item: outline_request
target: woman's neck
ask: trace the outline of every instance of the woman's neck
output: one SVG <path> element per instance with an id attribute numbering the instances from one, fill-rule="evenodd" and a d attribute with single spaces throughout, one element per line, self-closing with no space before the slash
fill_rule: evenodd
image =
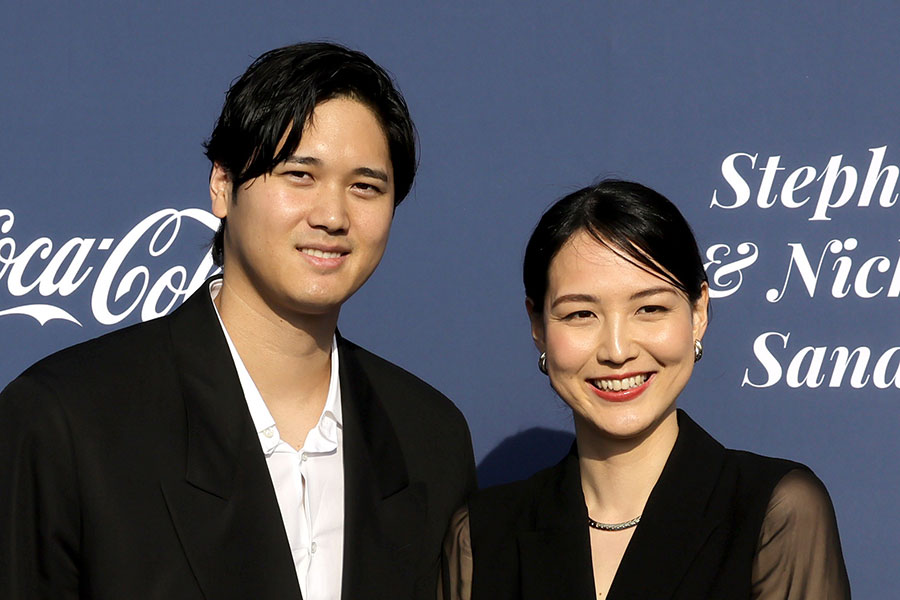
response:
<path id="1" fill-rule="evenodd" d="M 673 407 L 656 425 L 637 438 L 619 439 L 606 436 L 592 424 L 576 417 L 576 430 L 582 488 L 589 515 L 595 520 L 607 523 L 624 522 L 642 514 L 645 504 L 663 469 L 678 435 L 677 415 Z"/>

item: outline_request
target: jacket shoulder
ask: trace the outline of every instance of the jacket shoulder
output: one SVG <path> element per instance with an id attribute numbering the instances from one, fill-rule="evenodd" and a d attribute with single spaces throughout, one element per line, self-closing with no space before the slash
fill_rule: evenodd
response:
<path id="1" fill-rule="evenodd" d="M 812 474 L 811 470 L 804 464 L 786 459 L 761 455 L 749 451 L 728 449 L 725 451 L 726 457 L 726 465 L 734 472 L 737 487 L 742 494 L 756 493 L 768 498 L 777 484 L 791 471 L 800 471 Z"/>
<path id="2" fill-rule="evenodd" d="M 73 408 L 82 404 L 89 407 L 103 406 L 106 399 L 118 399 L 130 397 L 142 387 L 159 387 L 163 371 L 172 372 L 166 362 L 164 349 L 168 335 L 164 317 L 114 331 L 58 351 L 33 364 L 9 384 L 0 395 L 0 400 L 9 410 L 13 407 L 27 412 L 44 410 L 51 404 Z"/>
<path id="3" fill-rule="evenodd" d="M 482 489 L 473 495 L 468 504 L 471 526 L 481 536 L 504 535 L 521 530 L 533 529 L 537 515 L 539 499 L 549 494 L 554 495 L 559 493 L 566 466 L 567 457 L 558 464 L 542 469 L 526 479 L 500 484 Z"/>
<path id="4" fill-rule="evenodd" d="M 399 366 L 344 338 L 340 338 L 339 347 L 342 352 L 342 359 L 347 356 L 353 364 L 361 369 L 390 412 L 397 410 L 413 413 L 425 412 L 432 415 L 436 420 L 454 423 L 466 423 L 460 410 L 442 393 L 426 382 Z"/>
<path id="5" fill-rule="evenodd" d="M 693 421 L 684 411 L 678 410 L 679 436 L 673 451 L 663 475 L 669 488 L 677 487 L 684 484 L 685 477 L 696 475 L 694 487 L 712 485 L 714 497 L 721 499 L 730 498 L 739 505 L 748 505 L 768 501 L 774 487 L 788 472 L 798 469 L 808 470 L 804 465 L 790 460 L 766 456 L 743 450 L 728 449 Z"/>
<path id="6" fill-rule="evenodd" d="M 444 481 L 435 484 L 442 487 L 453 487 L 457 481 L 465 481 L 465 495 L 454 495 L 453 505 L 448 510 L 456 510 L 475 485 L 474 457 L 470 433 L 464 415 L 447 397 L 425 382 L 398 366 L 344 339 L 339 337 L 340 367 L 341 377 L 358 378 L 362 381 L 347 381 L 354 389 L 368 389 L 388 418 L 404 454 L 411 476 Z"/>
<path id="7" fill-rule="evenodd" d="M 135 324 L 113 331 L 57 351 L 40 360 L 24 371 L 23 376 L 35 373 L 83 374 L 85 370 L 108 369 L 108 360 L 114 364 L 147 350 L 147 346 L 156 342 L 165 334 L 164 322 L 166 317 Z"/>
<path id="8" fill-rule="evenodd" d="M 480 490 L 474 499 L 484 506 L 504 505 L 510 502 L 514 503 L 520 500 L 529 498 L 559 477 L 559 473 L 562 468 L 561 463 L 540 470 L 525 479 L 491 486 Z"/>

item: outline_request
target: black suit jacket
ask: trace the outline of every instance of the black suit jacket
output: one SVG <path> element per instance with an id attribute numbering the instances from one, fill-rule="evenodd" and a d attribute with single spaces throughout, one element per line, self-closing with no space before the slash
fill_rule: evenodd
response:
<path id="1" fill-rule="evenodd" d="M 35 364 L 0 393 L 0 598 L 194 599 L 301 598 L 293 563 L 271 480 L 228 348 L 205 285 L 170 316 L 127 328 L 63 351 Z M 339 339 L 345 478 L 345 529 L 342 598 L 433 598 L 439 565 L 440 544 L 450 516 L 476 484 L 469 431 L 461 414 L 444 396 L 408 373 L 345 340 Z"/>
<path id="2" fill-rule="evenodd" d="M 608 599 L 734 599 L 750 597 L 751 574 L 761 526 L 774 487 L 785 474 L 804 465 L 724 448 L 683 413 L 679 411 L 679 433 L 675 446 L 650 497 L 609 590 Z M 577 452 L 573 451 L 560 463 L 523 481 L 481 491 L 468 503 L 473 558 L 473 600 L 595 598 L 587 513 L 582 492 Z"/>

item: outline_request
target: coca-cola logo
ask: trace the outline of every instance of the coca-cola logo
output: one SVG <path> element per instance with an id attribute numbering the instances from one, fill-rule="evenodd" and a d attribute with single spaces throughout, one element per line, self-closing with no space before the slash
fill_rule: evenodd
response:
<path id="1" fill-rule="evenodd" d="M 160 268 L 161 257 L 173 248 L 181 232 L 190 224 L 199 224 L 202 231 L 215 231 L 220 221 L 207 211 L 194 208 L 181 209 L 167 208 L 156 211 L 139 222 L 121 238 L 74 237 L 61 242 L 43 236 L 26 243 L 18 243 L 13 234 L 16 217 L 11 209 L 0 209 L 0 285 L 4 284 L 13 306 L 0 308 L 0 316 L 23 315 L 33 318 L 42 325 L 55 320 L 67 321 L 82 326 L 82 321 L 61 305 L 62 299 L 87 286 L 91 287 L 90 308 L 94 319 L 104 325 L 115 325 L 139 310 L 141 320 L 148 320 L 166 314 L 199 287 L 216 269 L 209 252 L 202 254 L 194 266 L 170 265 Z M 42 299 L 38 302 L 24 299 L 35 294 Z"/>

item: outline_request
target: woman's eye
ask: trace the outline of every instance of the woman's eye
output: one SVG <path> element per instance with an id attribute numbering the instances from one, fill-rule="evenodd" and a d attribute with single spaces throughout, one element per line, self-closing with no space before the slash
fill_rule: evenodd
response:
<path id="1" fill-rule="evenodd" d="M 665 307 L 657 305 L 647 305 L 649 306 L 644 306 L 639 309 L 637 313 L 644 314 L 656 314 L 666 312 L 667 309 Z"/>
<path id="2" fill-rule="evenodd" d="M 570 313 L 564 317 L 567 320 L 571 320 L 588 319 L 594 316 L 592 312 L 585 310 L 577 311 Z"/>

